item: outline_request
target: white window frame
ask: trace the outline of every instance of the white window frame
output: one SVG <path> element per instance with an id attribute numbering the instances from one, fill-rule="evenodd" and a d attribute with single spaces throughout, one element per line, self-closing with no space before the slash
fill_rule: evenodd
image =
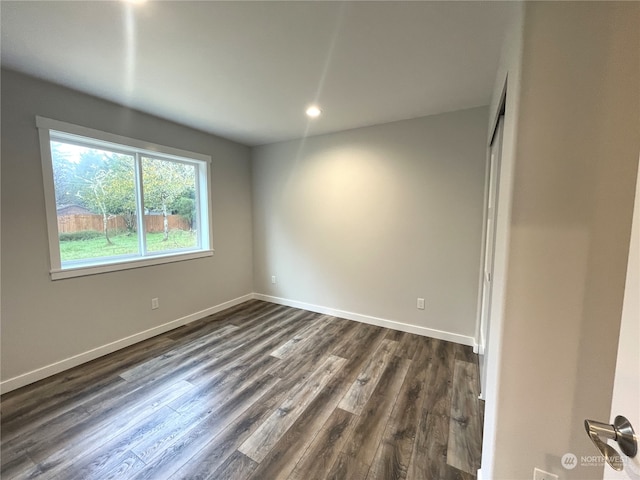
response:
<path id="1" fill-rule="evenodd" d="M 42 164 L 50 259 L 50 275 L 53 280 L 124 270 L 212 256 L 214 252 L 212 247 L 211 192 L 211 157 L 207 155 L 155 144 L 39 116 L 35 116 L 39 135 Z M 107 257 L 78 262 L 61 263 L 51 148 L 50 144 L 52 133 L 54 137 L 71 139 L 75 136 L 90 140 L 91 146 L 134 154 L 139 157 L 144 156 L 162 160 L 177 161 L 197 165 L 198 209 L 198 245 L 194 249 L 154 252 L 124 257 Z M 140 235 L 144 237 L 144 232 L 139 229 Z M 136 178 L 142 172 L 136 171 Z M 143 206 L 139 204 L 138 209 Z"/>

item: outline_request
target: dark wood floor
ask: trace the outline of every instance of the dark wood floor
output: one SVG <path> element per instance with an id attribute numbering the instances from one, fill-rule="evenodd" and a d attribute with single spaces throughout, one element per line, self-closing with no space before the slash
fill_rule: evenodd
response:
<path id="1" fill-rule="evenodd" d="M 468 347 L 254 300 L 2 396 L 1 479 L 95 479 L 350 479 L 475 479 L 481 452 L 482 402 L 478 400 L 478 372 L 476 358 L 469 347 Z"/>

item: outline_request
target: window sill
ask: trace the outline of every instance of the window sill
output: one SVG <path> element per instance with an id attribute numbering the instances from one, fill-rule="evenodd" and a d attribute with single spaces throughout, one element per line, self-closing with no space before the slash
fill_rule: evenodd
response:
<path id="1" fill-rule="evenodd" d="M 55 280 L 106 273 L 163 264 L 183 261 L 213 256 L 215 250 L 203 250 L 179 254 L 174 253 L 165 255 L 158 255 L 151 257 L 129 259 L 118 262 L 111 262 L 107 264 L 90 265 L 64 268 L 50 271 L 51 279 Z"/>

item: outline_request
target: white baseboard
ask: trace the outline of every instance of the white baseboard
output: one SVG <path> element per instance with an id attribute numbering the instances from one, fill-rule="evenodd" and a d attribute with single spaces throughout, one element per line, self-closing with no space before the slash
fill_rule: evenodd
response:
<path id="1" fill-rule="evenodd" d="M 248 294 L 243 296 L 183 317 L 96 348 L 90 350 L 12 378 L 0 382 L 0 393 L 5 393 L 61 372 L 139 342 L 224 310 L 254 298 L 254 294 Z"/>
<path id="2" fill-rule="evenodd" d="M 452 342 L 473 347 L 476 340 L 472 337 L 439 330 L 394 321 L 380 318 L 306 303 L 267 295 L 254 293 L 252 298 L 273 303 L 311 311 L 318 313 L 330 315 L 355 321 L 424 336 Z"/>
<path id="3" fill-rule="evenodd" d="M 254 293 L 240 297 L 135 334 L 62 360 L 34 370 L 0 382 L 0 395 L 35 382 L 116 351 L 139 342 L 224 310 L 249 300 L 255 299 L 329 315 L 369 324 L 452 342 L 470 346 L 475 346 L 475 338 L 448 332 L 345 311 L 267 295 Z"/>

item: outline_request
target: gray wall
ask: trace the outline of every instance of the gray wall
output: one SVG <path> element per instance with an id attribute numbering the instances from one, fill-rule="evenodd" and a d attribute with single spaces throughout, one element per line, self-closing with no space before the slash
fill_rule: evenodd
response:
<path id="1" fill-rule="evenodd" d="M 471 337 L 475 336 L 486 154 L 487 108 L 468 110 L 381 125 L 255 148 L 253 153 L 254 287 L 258 293 Z M 426 310 L 416 308 L 416 297 L 426 298 Z M 271 284 L 271 275 L 277 276 L 277 284 Z"/>
<path id="2" fill-rule="evenodd" d="M 2 218 L 2 301 L 2 381 L 6 380 L 225 302 L 252 292 L 252 250 L 250 148 L 13 72 L 2 70 L 2 163 L 1 168 Z M 212 186 L 213 246 L 217 252 L 213 257 L 78 278 L 50 281 L 49 262 L 40 152 L 35 121 L 36 114 L 113 133 L 210 155 L 212 159 Z M 149 304 L 152 297 L 160 298 L 160 309 L 152 311 Z"/>
<path id="3" fill-rule="evenodd" d="M 534 465 L 569 479 L 602 479 L 602 468 L 577 466 L 573 471 L 561 468 L 560 458 L 569 451 L 579 458 L 598 454 L 583 430 L 584 418 L 608 420 L 609 414 L 628 253 L 637 164 L 640 150 L 640 32 L 640 5 L 636 2 L 533 2 L 526 4 L 522 31 L 508 40 L 522 47 L 507 59 L 509 79 L 515 76 L 517 96 L 510 108 L 509 156 L 504 159 L 513 175 L 513 188 L 508 199 L 507 266 L 503 302 L 495 307 L 503 310 L 504 317 L 497 387 L 487 402 L 494 404 L 487 418 L 492 435 L 485 437 L 483 477 L 495 479 L 531 479 Z"/>

